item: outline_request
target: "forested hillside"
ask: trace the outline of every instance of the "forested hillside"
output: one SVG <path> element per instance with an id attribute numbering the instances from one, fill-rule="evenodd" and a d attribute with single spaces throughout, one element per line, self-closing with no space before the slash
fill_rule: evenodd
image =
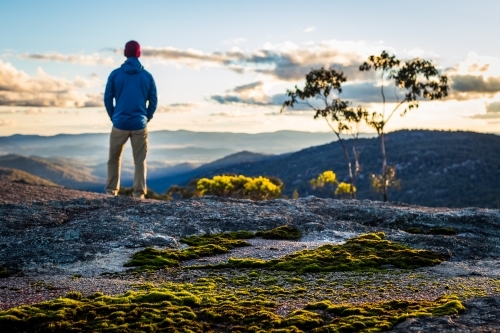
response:
<path id="1" fill-rule="evenodd" d="M 397 175 L 401 180 L 401 190 L 390 190 L 388 200 L 428 206 L 465 207 L 470 206 L 500 208 L 500 136 L 480 133 L 412 130 L 404 130 L 387 134 L 386 141 L 388 164 L 397 166 Z M 204 176 L 225 173 L 235 173 L 250 176 L 262 175 L 277 176 L 285 182 L 284 193 L 290 196 L 296 188 L 300 196 L 313 195 L 324 197 L 333 197 L 333 189 L 325 189 L 313 190 L 309 184 L 310 179 L 327 170 L 333 170 L 341 181 L 347 181 L 347 168 L 340 144 L 336 142 L 302 150 L 295 153 L 267 160 L 239 164 L 217 169 L 204 174 Z M 372 191 L 369 184 L 369 176 L 373 173 L 380 173 L 381 167 L 380 146 L 379 139 L 360 139 L 357 145 L 361 152 L 360 161 L 362 169 L 357 185 L 358 191 L 358 199 L 373 199 L 380 200 L 380 195 Z M 353 141 L 347 141 L 349 147 Z"/>

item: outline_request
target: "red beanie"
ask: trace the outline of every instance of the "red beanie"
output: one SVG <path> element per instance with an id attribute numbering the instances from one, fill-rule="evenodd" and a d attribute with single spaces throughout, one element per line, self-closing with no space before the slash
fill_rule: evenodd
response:
<path id="1" fill-rule="evenodd" d="M 135 41 L 131 40 L 132 41 L 127 42 L 125 46 L 124 52 L 124 56 L 128 58 L 133 57 L 139 58 L 141 54 L 140 47 L 139 43 Z"/>

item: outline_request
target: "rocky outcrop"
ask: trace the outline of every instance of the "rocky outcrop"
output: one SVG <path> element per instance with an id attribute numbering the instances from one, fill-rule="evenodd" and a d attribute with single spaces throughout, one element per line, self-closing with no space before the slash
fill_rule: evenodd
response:
<path id="1" fill-rule="evenodd" d="M 68 264 L 80 261 L 92 260 L 98 254 L 105 254 L 116 248 L 135 248 L 149 246 L 178 247 L 178 238 L 191 235 L 239 230 L 264 230 L 288 224 L 297 226 L 304 234 L 304 240 L 322 240 L 339 241 L 360 233 L 384 230 L 390 239 L 409 244 L 415 247 L 430 249 L 453 255 L 453 261 L 497 258 L 500 254 L 499 240 L 500 234 L 500 214 L 499 210 L 477 209 L 440 209 L 367 201 L 322 199 L 310 197 L 293 200 L 254 201 L 211 197 L 169 202 L 136 200 L 126 197 L 106 197 L 98 199 L 79 199 L 64 201 L 37 202 L 0 205 L 0 265 L 24 270 L 48 263 L 57 264 Z M 453 228 L 458 234 L 451 236 L 422 234 L 416 235 L 404 232 L 412 227 L 424 228 L 435 227 Z"/>
<path id="2" fill-rule="evenodd" d="M 384 231 L 389 239 L 420 248 L 434 250 L 451 255 L 450 260 L 421 272 L 426 272 L 444 281 L 448 278 L 467 276 L 469 285 L 474 285 L 476 278 L 495 282 L 500 276 L 500 211 L 474 208 L 462 209 L 432 208 L 367 201 L 321 199 L 310 197 L 292 200 L 255 201 L 210 197 L 168 202 L 148 200 L 137 200 L 126 197 L 109 197 L 101 195 L 60 189 L 40 188 L 44 194 L 35 196 L 29 191 L 32 187 L 16 184 L 15 198 L 3 195 L 0 205 L 0 265 L 36 281 L 40 275 L 56 271 L 67 276 L 62 278 L 54 276 L 54 281 L 66 281 L 70 275 L 84 273 L 95 276 L 105 271 L 118 271 L 136 250 L 149 246 L 168 248 L 183 247 L 179 242 L 180 237 L 209 233 L 243 230 L 257 231 L 270 229 L 283 225 L 295 225 L 303 234 L 297 249 L 309 242 L 341 241 L 362 233 Z M 500 298 L 496 297 L 498 291 L 493 291 L 487 297 L 470 299 L 465 303 L 466 311 L 461 315 L 407 319 L 395 327 L 393 332 L 497 332 L 500 319 Z M 431 233 L 432 228 L 447 228 L 455 235 L 440 235 Z M 10 296 L 14 299 L 4 304 L 4 308 L 17 304 L 23 304 L 19 295 Z M 264 248 L 263 244 L 253 247 L 254 254 Z M 4 294 L 19 289 L 3 287 Z M 272 250 L 282 253 L 278 245 L 273 244 Z M 90 263 L 101 266 L 93 272 Z M 421 234 L 408 233 L 419 229 Z"/>

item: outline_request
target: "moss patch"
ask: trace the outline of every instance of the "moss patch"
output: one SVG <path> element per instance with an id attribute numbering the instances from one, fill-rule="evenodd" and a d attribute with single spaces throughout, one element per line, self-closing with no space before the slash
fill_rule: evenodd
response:
<path id="1" fill-rule="evenodd" d="M 266 261 L 261 259 L 249 258 L 238 259 L 230 258 L 228 263 L 210 267 L 223 267 L 256 268 L 290 271 L 294 271 L 299 273 L 314 272 L 359 271 L 374 269 L 382 269 L 382 265 L 393 265 L 398 268 L 408 269 L 436 265 L 447 258 L 443 255 L 432 251 L 412 249 L 404 245 L 385 240 L 385 234 L 380 232 L 361 235 L 347 240 L 345 244 L 339 245 L 324 245 L 313 250 L 304 250 L 276 259 Z"/>
<path id="2" fill-rule="evenodd" d="M 157 288 L 149 284 L 137 291 L 131 291 L 118 296 L 108 296 L 98 293 L 85 297 L 78 292 L 69 292 L 66 297 L 31 305 L 23 306 L 0 312 L 0 331 L 13 333 L 28 331 L 51 332 L 230 332 L 378 332 L 392 328 L 395 324 L 409 317 L 456 314 L 464 310 L 463 305 L 455 298 L 448 296 L 439 298 L 435 301 L 394 301 L 356 305 L 348 304 L 337 305 L 328 300 L 310 303 L 304 307 L 283 316 L 277 314 L 279 302 L 267 298 L 268 289 L 248 289 L 244 287 L 230 289 L 217 277 L 215 278 L 200 278 L 196 283 L 167 283 Z"/>
<path id="3" fill-rule="evenodd" d="M 429 234 L 438 235 L 455 235 L 458 233 L 453 228 L 441 227 L 437 228 L 432 228 L 429 230 Z"/>
<path id="4" fill-rule="evenodd" d="M 433 316 L 441 316 L 461 313 L 466 309 L 459 300 L 452 296 L 444 296 L 433 302 L 425 301 L 391 301 L 354 306 L 350 305 L 336 305 L 328 301 L 319 302 L 314 304 L 309 304 L 304 308 L 307 310 L 319 310 L 333 314 L 338 318 L 335 324 L 326 325 L 312 332 L 378 332 L 392 329 L 397 324 L 408 318 L 414 317 Z"/>
<path id="5" fill-rule="evenodd" d="M 245 231 L 240 231 L 214 234 L 210 234 L 181 238 L 181 242 L 191 246 L 183 250 L 160 250 L 152 248 L 147 248 L 134 254 L 129 262 L 125 263 L 124 267 L 139 267 L 139 270 L 152 270 L 180 266 L 180 262 L 188 260 L 220 254 L 224 254 L 237 247 L 250 246 L 250 244 L 243 240 L 259 236 L 270 239 L 297 239 L 301 237 L 301 233 L 294 227 L 282 226 L 277 228 L 256 233 Z"/>
<path id="6" fill-rule="evenodd" d="M 256 233 L 256 235 L 265 239 L 282 240 L 297 240 L 302 237 L 302 233 L 294 226 L 289 226 L 285 225 L 277 228 L 265 231 L 260 231 Z"/>
<path id="7" fill-rule="evenodd" d="M 246 231 L 237 231 L 235 232 L 231 232 L 215 234 L 207 234 L 199 236 L 193 236 L 185 238 L 180 239 L 181 242 L 191 246 L 201 246 L 211 244 L 219 244 L 222 242 L 226 242 L 230 240 L 237 240 L 255 238 L 256 235 L 252 232 Z"/>
<path id="8" fill-rule="evenodd" d="M 427 231 L 425 231 L 419 228 L 415 227 L 411 227 L 406 230 L 405 231 L 412 234 L 421 234 L 442 235 L 456 235 L 457 231 L 452 228 L 446 227 L 439 227 L 431 228 Z"/>
<path id="9" fill-rule="evenodd" d="M 2 266 L 0 266 L 0 278 L 6 278 L 11 276 L 10 272 L 4 267 Z"/>
<path id="10" fill-rule="evenodd" d="M 242 240 L 224 239 L 219 239 L 218 244 L 210 244 L 195 246 L 182 250 L 160 250 L 152 248 L 147 248 L 134 254 L 129 262 L 124 264 L 125 267 L 141 267 L 142 270 L 155 269 L 159 269 L 179 266 L 181 261 L 200 258 L 219 254 L 223 254 L 236 247 L 249 246 L 251 245 L 247 242 Z"/>

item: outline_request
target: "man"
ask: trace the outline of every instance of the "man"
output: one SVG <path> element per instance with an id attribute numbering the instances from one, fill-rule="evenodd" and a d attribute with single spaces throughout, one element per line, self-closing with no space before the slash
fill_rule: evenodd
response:
<path id="1" fill-rule="evenodd" d="M 129 137 L 131 141 L 135 168 L 133 190 L 133 196 L 137 198 L 144 198 L 147 193 L 146 180 L 146 159 L 148 148 L 148 139 L 147 124 L 152 118 L 157 106 L 157 95 L 155 83 L 151 74 L 144 69 L 138 59 L 141 55 L 139 42 L 130 41 L 125 44 L 124 55 L 127 59 L 120 68 L 114 70 L 110 75 L 105 89 L 104 102 L 107 112 L 113 124 L 110 138 L 109 157 L 107 165 L 107 175 L 106 192 L 114 197 L 118 194 L 120 183 L 121 154 Z"/>

